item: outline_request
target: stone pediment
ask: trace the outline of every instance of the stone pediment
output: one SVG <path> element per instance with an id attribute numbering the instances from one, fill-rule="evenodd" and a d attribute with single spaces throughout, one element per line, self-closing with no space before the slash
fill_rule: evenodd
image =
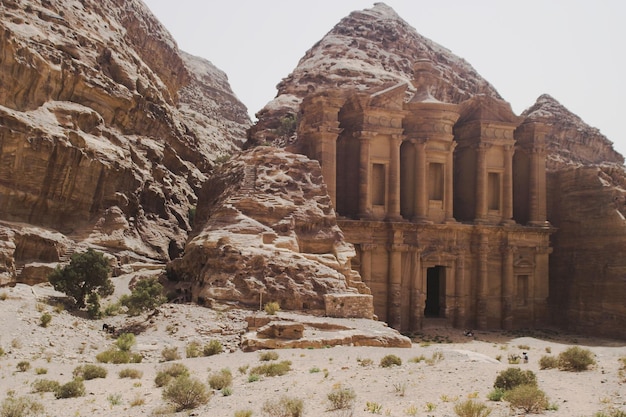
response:
<path id="1" fill-rule="evenodd" d="M 465 101 L 460 104 L 460 110 L 461 116 L 456 124 L 461 125 L 476 121 L 483 122 L 493 122 L 506 124 L 519 125 L 523 120 L 523 118 L 514 114 L 509 103 L 503 100 L 485 95 L 478 95 Z"/>
<path id="2" fill-rule="evenodd" d="M 406 82 L 401 82 L 371 95 L 369 105 L 373 107 L 381 107 L 390 110 L 402 110 L 403 108 L 406 91 L 408 86 Z"/>

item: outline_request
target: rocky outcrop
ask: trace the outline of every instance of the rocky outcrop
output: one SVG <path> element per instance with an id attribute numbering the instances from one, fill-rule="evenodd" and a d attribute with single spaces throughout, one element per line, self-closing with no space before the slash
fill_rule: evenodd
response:
<path id="1" fill-rule="evenodd" d="M 588 125 L 579 117 L 570 111 L 549 95 L 545 94 L 538 98 L 534 105 L 524 111 L 522 115 L 528 121 L 535 121 L 543 123 L 548 127 L 546 134 L 546 145 L 548 169 L 556 169 L 573 165 L 587 165 L 612 163 L 622 165 L 625 158 L 613 148 L 613 143 L 601 134 L 599 130 Z"/>
<path id="2" fill-rule="evenodd" d="M 355 254 L 354 247 L 343 240 L 343 235 L 336 222 L 336 216 L 326 189 L 318 162 L 274 147 L 259 147 L 240 154 L 220 167 L 202 188 L 198 208 L 195 235 L 187 244 L 183 256 L 168 264 L 168 278 L 177 282 L 182 294 L 186 290 L 193 301 L 205 303 L 212 299 L 220 301 L 236 301 L 241 305 L 253 307 L 271 301 L 279 302 L 281 309 L 318 311 L 325 312 L 324 294 L 370 292 L 351 268 L 350 260 Z M 370 298 L 367 314 L 372 311 Z"/>
<path id="3" fill-rule="evenodd" d="M 471 65 L 445 48 L 419 34 L 391 8 L 383 3 L 376 3 L 373 8 L 353 12 L 341 21 L 302 57 L 294 71 L 279 83 L 277 96 L 257 113 L 258 123 L 250 130 L 248 146 L 273 141 L 283 145 L 292 133 L 289 128 L 290 116 L 298 113 L 300 104 L 306 96 L 327 90 L 354 91 L 372 91 L 381 90 L 385 87 L 404 82 L 409 86 L 409 96 L 415 93 L 411 83 L 414 63 L 421 59 L 427 59 L 434 63 L 441 79 L 440 84 L 431 91 L 434 97 L 445 102 L 458 103 L 475 95 L 482 94 L 500 98 L 494 87 L 481 77 Z"/>
<path id="4" fill-rule="evenodd" d="M 557 230 L 553 237 L 554 250 L 550 260 L 550 303 L 556 323 L 563 328 L 581 333 L 626 339 L 626 329 L 623 324 L 626 320 L 626 308 L 624 301 L 626 294 L 626 206 L 626 174 L 623 167 L 610 167 L 587 166 L 566 168 L 550 173 L 548 179 L 549 212 L 550 220 Z"/>
<path id="5" fill-rule="evenodd" d="M 171 36 L 140 0 L 71 1 L 49 0 L 43 2 L 5 0 L 0 12 L 0 218 L 13 233 L 4 233 L 0 239 L 3 243 L 4 273 L 14 280 L 25 264 L 35 260 L 22 257 L 19 250 L 9 253 L 12 246 L 19 247 L 19 223 L 25 223 L 40 228 L 42 234 L 60 232 L 70 241 L 67 249 L 78 244 L 99 245 L 101 249 L 116 253 L 125 252 L 124 257 L 165 262 L 181 252 L 190 229 L 189 216 L 197 201 L 196 195 L 216 159 L 237 151 L 243 142 L 250 122 L 245 108 L 232 93 L 225 74 L 209 62 L 180 52 Z"/>

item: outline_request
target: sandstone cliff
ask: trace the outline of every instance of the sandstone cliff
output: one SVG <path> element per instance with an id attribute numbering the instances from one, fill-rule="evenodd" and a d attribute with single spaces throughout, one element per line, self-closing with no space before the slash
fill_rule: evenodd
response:
<path id="1" fill-rule="evenodd" d="M 572 165 L 584 165 L 609 163 L 624 164 L 624 157 L 613 148 L 613 143 L 601 134 L 599 130 L 588 125 L 579 117 L 570 111 L 549 95 L 545 94 L 538 98 L 536 102 L 521 114 L 528 120 L 538 121 L 547 125 L 546 140 L 548 159 L 548 169 L 553 170 Z"/>
<path id="2" fill-rule="evenodd" d="M 351 269 L 350 260 L 355 254 L 353 246 L 344 241 L 343 234 L 337 225 L 335 212 L 327 193 L 318 162 L 274 147 L 257 147 L 233 158 L 218 169 L 205 184 L 200 195 L 194 236 L 186 245 L 184 255 L 168 264 L 168 275 L 170 280 L 179 282 L 178 288 L 182 296 L 205 304 L 211 299 L 223 301 L 236 301 L 243 305 L 254 306 L 270 301 L 277 301 L 284 309 L 326 310 L 325 294 L 350 294 L 369 293 L 358 274 Z M 367 297 L 364 306 L 368 314 L 351 314 L 355 316 L 371 316 L 371 297 Z"/>
<path id="3" fill-rule="evenodd" d="M 439 100 L 454 103 L 458 103 L 477 94 L 484 94 L 500 98 L 498 92 L 485 80 L 476 71 L 469 63 L 453 54 L 449 50 L 422 36 L 391 8 L 383 3 L 376 3 L 373 8 L 353 12 L 341 21 L 306 53 L 292 73 L 279 83 L 277 96 L 256 114 L 259 120 L 249 133 L 249 146 L 276 140 L 281 145 L 285 140 L 285 117 L 298 114 L 298 106 L 308 94 L 329 90 L 381 90 L 386 86 L 405 81 L 412 90 L 413 66 L 418 59 L 428 59 L 435 63 L 441 82 L 431 93 Z M 416 92 L 409 90 L 410 95 Z"/>
<path id="4" fill-rule="evenodd" d="M 190 228 L 188 213 L 196 205 L 197 193 L 216 158 L 238 151 L 250 122 L 245 108 L 232 93 L 225 74 L 207 61 L 181 53 L 170 35 L 140 0 L 46 0 L 42 2 L 23 0 L 3 0 L 0 10 L 0 222 L 0 282 L 12 282 L 31 262 L 55 262 L 72 252 L 77 245 L 100 245 L 103 249 L 118 253 L 118 258 L 164 262 L 180 253 Z M 39 245 L 32 244 L 33 226 L 39 227 Z M 27 273 L 19 279 L 30 280 Z"/>

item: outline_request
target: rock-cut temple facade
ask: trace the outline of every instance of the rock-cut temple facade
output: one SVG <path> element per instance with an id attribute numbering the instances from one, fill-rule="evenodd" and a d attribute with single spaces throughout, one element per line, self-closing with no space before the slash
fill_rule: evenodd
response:
<path id="1" fill-rule="evenodd" d="M 489 96 L 475 96 L 459 104 L 444 103 L 433 98 L 429 90 L 437 81 L 430 64 L 417 62 L 415 69 L 415 95 L 407 102 L 405 98 L 408 85 L 403 83 L 381 91 L 348 93 L 327 91 L 310 95 L 302 101 L 298 130 L 298 151 L 318 161 L 346 239 L 354 245 L 357 255 L 352 263 L 372 292 L 376 316 L 401 332 L 421 329 L 426 318 L 445 319 L 449 325 L 460 328 L 495 328 L 510 329 L 540 326 L 547 321 L 548 266 L 552 228 L 546 219 L 545 127 L 539 123 L 527 121 L 513 113 L 507 102 Z"/>

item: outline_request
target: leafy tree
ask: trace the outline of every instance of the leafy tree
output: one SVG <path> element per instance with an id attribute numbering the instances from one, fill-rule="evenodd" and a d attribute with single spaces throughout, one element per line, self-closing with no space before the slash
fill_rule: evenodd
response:
<path id="1" fill-rule="evenodd" d="M 85 253 L 76 253 L 71 256 L 70 263 L 62 268 L 58 267 L 50 274 L 49 281 L 57 291 L 61 291 L 73 299 L 74 303 L 77 308 L 84 308 L 86 297 L 95 291 L 102 296 L 107 296 L 113 293 L 114 287 L 109 277 L 110 267 L 107 261 L 102 253 L 97 252 L 92 249 L 88 249 Z"/>
<path id="2" fill-rule="evenodd" d="M 163 294 L 163 287 L 155 277 L 138 281 L 130 295 L 123 296 L 120 300 L 122 305 L 128 308 L 128 315 L 137 315 L 144 311 L 151 310 L 166 302 L 166 298 Z"/>

